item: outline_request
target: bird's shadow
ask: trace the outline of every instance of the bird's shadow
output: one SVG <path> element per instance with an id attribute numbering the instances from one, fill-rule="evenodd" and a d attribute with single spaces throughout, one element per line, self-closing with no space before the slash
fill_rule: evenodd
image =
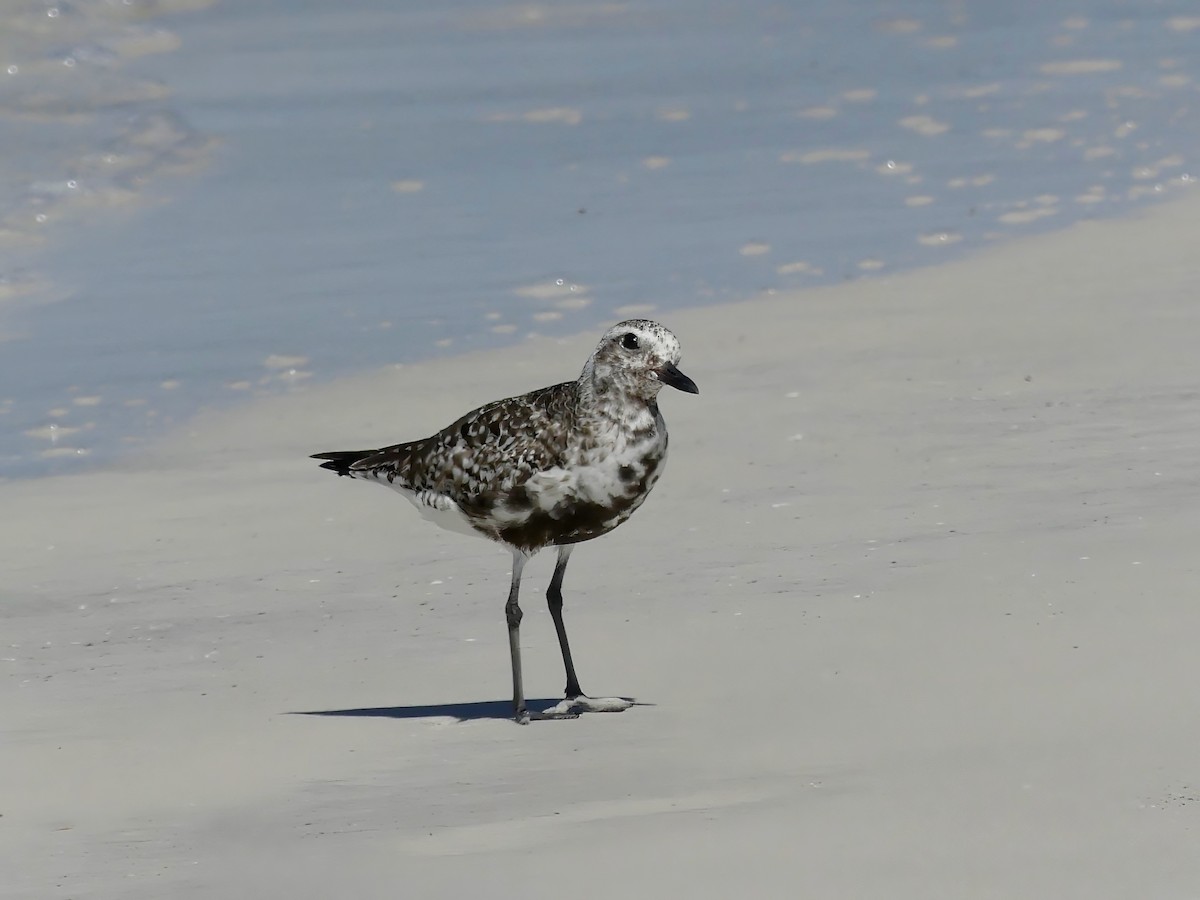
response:
<path id="1" fill-rule="evenodd" d="M 423 705 L 303 711 L 295 711 L 288 714 L 297 715 L 344 717 L 367 717 L 401 719 L 441 718 L 449 717 L 461 722 L 474 720 L 501 719 L 513 719 L 513 707 L 511 699 Z M 532 710 L 548 709 L 560 702 L 562 698 L 526 700 L 527 706 Z M 633 702 L 638 706 L 651 704 Z"/>

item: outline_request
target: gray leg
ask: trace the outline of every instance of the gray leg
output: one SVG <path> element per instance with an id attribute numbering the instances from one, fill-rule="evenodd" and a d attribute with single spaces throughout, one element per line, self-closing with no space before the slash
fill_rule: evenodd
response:
<path id="1" fill-rule="evenodd" d="M 548 605 L 555 625 L 563 658 L 567 681 L 564 700 L 542 713 L 542 718 L 567 718 L 576 716 L 581 712 L 616 712 L 628 709 L 633 702 L 623 698 L 590 698 L 583 694 L 576 675 L 562 615 L 563 602 L 561 588 L 568 560 L 574 545 L 563 545 L 558 548 L 558 559 L 547 594 Z"/>
<path id="2" fill-rule="evenodd" d="M 554 622 L 563 659 L 567 679 L 565 693 L 566 699 L 573 699 L 583 694 L 580 687 L 574 667 L 562 613 L 563 602 L 561 590 L 561 586 L 569 558 L 574 545 L 561 545 L 558 549 L 557 562 L 547 594 L 548 607 Z"/>
<path id="3" fill-rule="evenodd" d="M 514 718 L 520 724 L 527 724 L 530 717 L 525 705 L 523 687 L 519 629 L 523 614 L 518 604 L 518 597 L 522 573 L 527 557 L 519 551 L 513 550 L 512 580 L 507 603 L 505 609 L 508 629 L 512 670 Z"/>

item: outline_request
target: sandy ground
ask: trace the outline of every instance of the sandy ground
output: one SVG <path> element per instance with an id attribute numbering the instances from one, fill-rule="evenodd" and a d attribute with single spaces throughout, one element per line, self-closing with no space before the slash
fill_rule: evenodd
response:
<path id="1" fill-rule="evenodd" d="M 465 897 L 1186 898 L 1200 897 L 1200 679 L 1197 533 L 1200 529 L 1200 389 L 1197 376 L 1200 196 L 1125 221 L 1088 224 L 929 271 L 670 316 L 701 396 L 664 395 L 673 457 L 652 499 L 628 525 L 575 554 L 566 585 L 567 615 L 584 689 L 643 700 L 628 712 L 518 727 L 506 719 L 509 684 L 503 612 L 509 559 L 501 549 L 433 529 L 390 492 L 330 477 L 303 457 L 310 451 L 419 437 L 489 398 L 574 376 L 597 334 L 398 369 L 198 421 L 176 441 L 115 471 L 0 486 L 4 687 L 0 780 L 0 896 L 7 898 Z M 543 593 L 552 557 L 545 555 L 526 570 L 526 683 L 530 696 L 555 699 L 563 677 Z"/>

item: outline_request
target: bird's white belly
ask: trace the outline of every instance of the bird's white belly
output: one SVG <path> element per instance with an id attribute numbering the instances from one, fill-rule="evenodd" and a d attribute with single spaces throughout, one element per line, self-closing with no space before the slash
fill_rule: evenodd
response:
<path id="1" fill-rule="evenodd" d="M 454 500 L 447 496 L 429 491 L 417 491 L 393 485 L 394 489 L 408 500 L 418 511 L 424 519 L 446 530 L 476 537 L 487 537 L 473 527 L 470 520 Z"/>

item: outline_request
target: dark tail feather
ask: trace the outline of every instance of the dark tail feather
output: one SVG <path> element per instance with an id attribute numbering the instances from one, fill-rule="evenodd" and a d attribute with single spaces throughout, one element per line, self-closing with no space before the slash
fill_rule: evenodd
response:
<path id="1" fill-rule="evenodd" d="M 313 454 L 310 458 L 324 460 L 320 467 L 334 471 L 340 476 L 346 476 L 350 474 L 350 468 L 354 463 L 373 455 L 378 451 L 372 450 L 366 451 L 336 451 Z"/>

